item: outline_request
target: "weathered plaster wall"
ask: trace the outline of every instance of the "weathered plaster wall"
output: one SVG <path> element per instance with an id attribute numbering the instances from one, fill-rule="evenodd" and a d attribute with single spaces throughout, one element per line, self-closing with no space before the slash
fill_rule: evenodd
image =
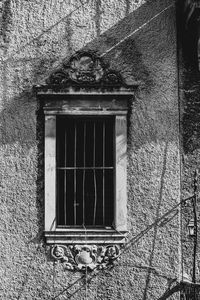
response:
<path id="1" fill-rule="evenodd" d="M 179 194 L 180 190 L 179 137 L 178 125 L 179 119 L 177 85 L 175 9 L 173 0 L 139 1 L 111 1 L 101 0 L 77 1 L 45 0 L 21 1 L 7 0 L 1 2 L 1 48 L 0 112 L 1 126 L 0 151 L 1 227 L 1 277 L 0 295 L 2 299 L 66 299 L 69 292 L 74 294 L 74 299 L 161 299 L 165 292 L 178 280 L 180 271 L 179 222 Z M 43 121 L 32 87 L 46 78 L 52 70 L 58 66 L 64 58 L 68 58 L 78 49 L 96 50 L 114 69 L 119 70 L 129 84 L 133 80 L 139 80 L 142 84 L 130 109 L 128 135 L 128 181 L 129 187 L 128 212 L 130 233 L 119 264 L 111 270 L 99 272 L 87 285 L 81 280 L 71 284 L 82 276 L 63 270 L 62 265 L 55 265 L 51 259 L 42 237 L 44 200 L 43 195 L 43 145 L 42 141 Z M 173 294 L 170 299 L 177 299 L 178 294 Z"/>

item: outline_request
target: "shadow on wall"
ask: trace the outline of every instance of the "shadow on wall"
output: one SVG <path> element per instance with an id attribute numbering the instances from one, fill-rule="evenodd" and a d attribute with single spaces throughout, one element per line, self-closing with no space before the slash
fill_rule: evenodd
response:
<path id="1" fill-rule="evenodd" d="M 41 216 L 41 211 L 43 211 L 44 189 L 43 175 L 44 163 L 44 130 L 43 113 L 39 103 L 37 103 L 35 95 L 31 87 L 44 79 L 51 70 L 51 66 L 55 60 L 55 56 L 45 58 L 45 56 L 26 60 L 17 58 L 15 61 L 14 55 L 9 57 L 10 28 L 12 28 L 12 18 L 9 1 L 5 1 L 3 8 L 3 21 L 1 31 L 4 41 L 4 57 L 8 57 L 2 64 L 2 109 L 0 113 L 1 126 L 0 130 L 1 138 L 1 145 L 13 145 L 16 143 L 22 147 L 23 155 L 28 155 L 28 151 L 33 147 L 37 146 L 37 199 L 39 227 L 41 231 L 38 236 L 38 240 L 42 234 L 43 226 L 43 213 Z M 137 28 L 154 14 L 153 9 L 150 13 L 147 4 L 128 15 L 128 5 L 129 1 L 127 1 L 126 17 L 100 36 L 99 9 L 97 4 L 96 23 L 96 38 L 81 50 L 87 49 L 97 51 L 100 56 L 102 52 L 118 43 L 120 39 L 124 38 Z M 121 45 L 120 57 L 115 57 L 110 68 L 117 67 L 124 77 L 132 81 L 136 78 L 145 82 L 151 82 L 150 74 L 143 62 L 141 53 L 138 51 L 133 38 L 126 39 Z M 38 40 L 34 38 L 33 43 L 36 53 L 40 45 L 40 41 L 42 34 L 39 35 Z M 65 20 L 69 26 L 69 19 Z M 45 30 L 44 35 L 49 31 Z M 71 40 L 67 42 L 71 45 Z M 152 85 L 148 84 L 149 88 Z M 139 16 L 142 15 L 143 19 Z"/>
<path id="2" fill-rule="evenodd" d="M 2 138 L 1 143 L 8 144 L 15 142 L 23 143 L 27 140 L 27 146 L 31 146 L 28 116 L 28 110 L 30 105 L 35 102 L 35 96 L 31 89 L 32 86 L 41 82 L 44 78 L 48 77 L 48 73 L 52 71 L 51 66 L 56 59 L 53 55 L 47 58 L 41 57 L 34 58 L 27 61 L 22 58 L 18 59 L 13 58 L 13 56 L 5 60 L 2 67 L 2 81 L 3 85 L 2 96 L 2 101 L 3 109 L 1 113 L 2 127 Z M 109 48 L 115 46 L 122 38 L 127 36 L 147 20 L 149 19 L 154 12 L 149 12 L 148 5 L 144 5 L 126 16 L 126 17 L 100 36 L 99 21 L 97 21 L 96 30 L 96 38 L 79 51 L 84 50 L 88 50 L 97 52 L 99 56 Z M 138 50 L 133 38 L 131 37 L 122 42 L 120 46 L 120 51 L 116 56 L 108 61 L 111 62 L 111 69 L 114 68 L 120 71 L 125 80 L 132 82 L 138 80 L 145 82 L 150 90 L 153 83 L 150 72 L 144 64 L 141 52 Z M 7 50 L 9 46 L 9 37 L 6 32 L 8 27 L 12 25 L 9 20 L 9 25 L 4 23 L 1 29 L 3 31 L 4 39 L 7 43 L 5 46 L 4 56 L 7 57 Z M 27 120 L 18 125 L 18 120 L 27 115 Z M 8 122 L 11 128 L 19 128 L 15 133 L 8 130 Z M 33 45 L 33 48 L 36 47 L 36 51 L 40 44 Z M 127 13 L 128 11 L 128 5 L 129 1 L 127 1 Z M 4 10 L 7 11 L 7 6 Z M 99 15 L 98 10 L 96 15 Z M 34 38 L 33 43 L 36 43 Z M 42 38 L 40 34 L 39 39 Z M 43 33 L 46 34 L 47 30 Z"/>
<path id="3" fill-rule="evenodd" d="M 198 43 L 197 36 L 197 27 L 195 23 L 191 24 L 188 26 L 185 25 L 185 20 L 183 12 L 183 7 L 184 1 L 178 1 L 178 33 L 179 55 L 180 77 L 180 98 L 181 104 L 183 108 L 182 119 L 182 128 L 183 148 L 185 154 L 189 153 L 193 153 L 195 150 L 200 148 L 200 107 L 199 103 L 200 85 L 200 72 L 198 69 L 197 44 Z"/>
<path id="4" fill-rule="evenodd" d="M 150 282 L 152 270 L 153 262 L 154 264 L 155 255 L 155 251 L 157 236 L 158 228 L 158 224 L 155 224 L 152 242 L 151 252 L 150 253 L 148 266 L 149 264 L 149 266 L 146 277 L 144 292 L 143 296 L 143 300 L 146 300 L 148 297 L 148 293 Z M 166 143 L 164 155 L 162 172 L 161 177 L 161 182 L 159 196 L 158 204 L 156 210 L 156 215 L 155 217 L 157 221 L 159 219 L 160 211 L 162 204 L 163 196 L 164 184 L 164 180 L 167 167 L 167 159 L 168 143 Z"/>
<path id="5" fill-rule="evenodd" d="M 35 95 L 31 90 L 30 86 L 36 83 L 48 73 L 48 68 L 53 58 L 46 61 L 44 65 L 44 58 L 38 58 L 36 62 L 32 62 L 33 67 L 31 73 L 31 78 L 24 78 L 31 81 L 29 85 L 24 84 L 24 89 L 18 96 L 10 95 L 8 91 L 12 89 L 12 83 L 15 87 L 17 93 L 17 83 L 9 81 L 9 74 L 11 69 L 15 74 L 14 60 L 11 68 L 9 61 L 4 62 L 3 75 L 3 100 L 4 108 L 0 114 L 0 118 L 2 123 L 1 132 L 2 137 L 1 144 L 4 145 L 18 143 L 23 147 L 25 155 L 28 149 L 35 146 L 37 147 L 37 201 L 39 231 L 37 236 L 29 242 L 40 243 L 43 229 L 44 193 L 44 126 L 44 118 L 41 106 L 36 101 Z M 111 61 L 111 68 L 115 68 L 130 82 L 136 79 L 145 82 L 149 90 L 153 88 L 153 80 L 147 66 L 144 64 L 142 55 L 138 49 L 133 37 L 129 37 L 120 44 L 119 51 L 114 51 L 115 55 L 111 57 L 112 50 L 108 56 Z M 105 53 L 108 49 L 113 48 L 122 39 L 144 23 L 157 12 L 153 9 L 149 12 L 148 5 L 144 5 L 137 10 L 127 16 L 117 24 L 101 35 L 100 36 L 99 22 L 97 19 L 97 30 L 96 34 L 97 38 L 85 46 L 83 50 L 91 50 L 95 51 L 98 49 L 99 54 Z M 143 232 L 139 233 L 137 237 L 139 239 L 147 232 L 153 228 L 154 229 L 153 244 L 149 264 L 151 267 L 154 256 L 154 251 L 156 239 L 158 222 L 160 222 L 159 213 L 162 198 L 163 180 L 166 167 L 166 161 L 164 161 L 163 172 L 161 180 L 160 198 L 159 200 L 155 224 L 149 227 Z M 149 288 L 150 274 L 150 267 L 147 271 L 146 283 L 146 287 L 143 299 L 147 299 L 147 292 Z M 172 295 L 168 293 L 164 295 L 159 300 L 167 299 L 168 295 Z M 135 236 L 132 242 L 137 241 Z M 97 16 L 100 14 L 97 9 Z M 162 220 L 168 217 L 167 214 Z M 146 143 L 145 138 L 142 142 Z M 35 118 L 35 110 L 36 112 L 36 121 Z"/>
<path id="6" fill-rule="evenodd" d="M 12 57 L 5 60 L 2 73 L 3 91 L 2 90 L 4 108 L 1 114 L 2 124 L 2 143 L 5 144 L 13 143 L 15 141 L 24 143 L 27 139 L 27 147 L 31 145 L 30 136 L 30 130 L 28 112 L 30 105 L 35 102 L 35 97 L 30 87 L 40 82 L 49 75 L 46 74 L 52 71 L 50 66 L 55 62 L 55 57 L 53 56 L 46 58 L 42 57 L 38 57 L 26 62 L 23 58 L 16 60 Z M 153 6 L 149 11 L 149 0 L 147 3 L 138 8 L 105 32 L 100 36 L 99 21 L 97 21 L 96 28 L 96 38 L 81 49 L 79 50 L 88 50 L 97 52 L 101 56 L 106 54 L 106 61 L 110 63 L 111 67 L 121 72 L 124 79 L 130 83 L 136 80 L 143 82 L 149 93 L 154 87 L 154 79 L 149 68 L 145 63 L 143 59 L 143 55 L 138 48 L 137 44 L 131 35 L 134 31 L 151 18 L 158 12 L 162 10 L 162 6 L 160 7 L 155 3 L 155 9 Z M 21 121 L 21 114 L 28 119 L 17 126 L 17 119 Z M 11 128 L 18 128 L 18 132 L 12 131 L 7 131 L 9 122 Z M 27 64 L 30 65 L 31 71 L 26 72 Z M 161 50 L 157 47 L 155 55 Z M 19 68 L 23 69 L 21 73 L 17 72 Z M 8 95 L 12 89 L 12 96 Z M 41 44 L 37 43 L 36 49 Z M 27 109 L 23 114 L 23 108 Z M 17 96 L 13 95 L 16 90 Z M 128 2 L 127 0 L 127 13 L 128 11 Z M 18 94 L 19 89 L 23 91 Z M 151 50 L 152 45 L 148 46 L 151 48 L 147 51 Z M 146 45 L 144 43 L 144 52 Z M 49 31 L 45 30 L 44 34 Z M 40 33 L 39 39 L 42 37 Z M 96 15 L 99 15 L 98 10 Z M 23 90 L 20 85 L 23 85 Z M 35 42 L 36 38 L 32 41 Z M 19 76 L 24 78 L 19 78 Z"/>
<path id="7" fill-rule="evenodd" d="M 129 267 L 148 271 L 147 272 L 147 279 L 148 279 L 150 273 L 155 275 L 159 278 L 164 278 L 167 282 L 168 287 L 162 296 L 156 299 L 159 300 L 173 299 L 170 297 L 178 293 L 183 288 L 182 283 L 178 283 L 178 279 L 174 277 L 167 276 L 163 271 L 157 269 L 152 264 L 151 266 L 152 261 L 150 259 L 150 266 L 144 266 L 140 264 L 138 265 L 134 262 L 130 266 L 130 262 L 128 265 L 121 262 L 116 263 L 116 268 L 119 264 L 119 266 Z M 179 203 L 173 207 L 160 217 L 157 216 L 156 220 L 142 231 L 128 241 L 122 251 L 120 255 L 124 254 L 129 250 L 131 246 L 138 243 L 138 241 L 144 237 L 149 231 L 154 230 L 154 238 L 156 235 L 157 229 L 164 226 L 176 218 L 178 211 L 178 207 L 182 204 Z M 86 273 L 77 280 L 75 279 L 73 283 L 66 286 L 61 290 L 57 293 L 56 292 L 52 299 L 59 299 L 60 296 L 66 296 L 70 299 L 81 290 L 85 289 L 86 279 Z M 101 274 L 108 276 L 109 272 L 113 270 L 113 266 L 111 265 L 108 270 L 100 270 L 87 274 L 87 281 L 88 289 L 94 278 Z M 148 288 L 150 290 L 149 284 L 149 280 L 146 281 L 146 287 L 144 290 L 143 300 L 148 300 L 150 295 L 147 292 Z M 153 259 L 154 253 L 154 248 L 151 254 L 151 259 Z M 105 289 L 107 284 L 109 285 L 109 281 L 105 283 Z M 189 199 L 183 200 L 185 201 Z M 161 191 L 162 194 L 162 188 Z M 158 208 L 159 211 L 159 205 Z"/>

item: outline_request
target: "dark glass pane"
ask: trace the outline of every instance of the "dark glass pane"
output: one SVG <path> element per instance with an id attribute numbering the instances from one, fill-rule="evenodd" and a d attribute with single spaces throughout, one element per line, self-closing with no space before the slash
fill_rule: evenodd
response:
<path id="1" fill-rule="evenodd" d="M 59 167 L 64 165 L 65 155 L 65 127 L 64 120 L 58 117 L 57 116 L 56 132 L 57 150 L 56 148 L 57 156 L 57 166 Z"/>
<path id="2" fill-rule="evenodd" d="M 74 120 L 70 121 L 71 120 L 68 120 L 65 125 L 66 133 L 66 145 L 65 149 L 66 155 L 66 163 L 64 163 L 64 166 L 67 167 L 74 167 L 75 164 L 74 163 L 75 143 L 75 124 Z"/>
<path id="3" fill-rule="evenodd" d="M 103 125 L 102 120 L 98 120 L 97 119 L 95 128 L 96 130 L 95 148 L 95 166 L 100 167 L 104 166 L 103 165 Z"/>
<path id="4" fill-rule="evenodd" d="M 93 211 L 95 194 L 94 191 L 94 186 L 93 171 L 91 170 L 86 170 L 85 173 L 85 182 L 84 186 L 85 190 L 85 225 L 92 225 L 93 223 Z"/>
<path id="5" fill-rule="evenodd" d="M 106 167 L 110 167 L 113 166 L 113 124 L 110 119 L 106 120 L 105 121 L 105 165 Z"/>
<path id="6" fill-rule="evenodd" d="M 67 170 L 66 173 L 66 225 L 74 225 L 74 170 Z"/>
<path id="7" fill-rule="evenodd" d="M 80 225 L 80 227 L 83 223 L 83 172 L 85 171 L 81 170 L 77 170 L 76 173 L 77 188 L 76 189 L 76 207 L 77 221 L 77 225 Z"/>
<path id="8" fill-rule="evenodd" d="M 114 209 L 113 205 L 114 205 L 113 201 L 114 197 L 113 182 L 113 170 L 105 170 L 105 225 L 107 226 L 111 226 L 113 222 L 114 214 L 113 216 Z"/>
<path id="9" fill-rule="evenodd" d="M 86 154 L 85 159 L 86 157 L 85 166 L 88 167 L 92 167 L 93 165 L 93 158 L 94 140 L 94 121 L 90 120 L 87 120 L 86 123 L 86 134 L 85 153 Z"/>
<path id="10" fill-rule="evenodd" d="M 56 130 L 57 148 L 57 166 L 60 167 L 73 167 L 74 165 L 74 160 L 75 140 L 75 125 L 74 121 L 62 116 L 58 117 L 57 118 Z"/>
<path id="11" fill-rule="evenodd" d="M 74 225 L 74 175 L 73 177 L 74 170 L 58 170 L 57 173 L 57 224 L 60 225 Z"/>
<path id="12" fill-rule="evenodd" d="M 77 167 L 83 167 L 84 165 L 84 122 L 85 121 L 81 120 L 77 122 L 77 149 L 76 153 L 77 153 L 76 159 L 76 163 Z"/>
<path id="13" fill-rule="evenodd" d="M 57 224 L 59 225 L 63 225 L 65 224 L 64 211 L 64 172 L 59 170 L 57 170 Z"/>
<path id="14" fill-rule="evenodd" d="M 99 226 L 102 225 L 103 225 L 103 170 L 96 170 L 96 175 L 97 193 L 97 203 L 96 212 L 95 225 Z"/>
<path id="15" fill-rule="evenodd" d="M 113 170 L 102 169 L 106 167 L 114 167 L 114 162 L 113 150 L 114 118 L 110 117 L 81 117 L 59 116 L 57 119 L 57 167 L 66 168 L 72 168 L 67 170 L 62 169 L 57 171 L 57 224 L 71 226 L 111 226 L 113 221 L 114 212 L 114 193 Z M 91 169 L 95 167 L 100 167 L 101 169 Z"/>

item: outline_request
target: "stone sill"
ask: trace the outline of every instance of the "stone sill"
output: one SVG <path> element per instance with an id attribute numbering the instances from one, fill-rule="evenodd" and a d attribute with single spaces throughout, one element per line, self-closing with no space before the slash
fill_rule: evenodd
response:
<path id="1" fill-rule="evenodd" d="M 80 229 L 66 229 L 60 228 L 55 231 L 45 231 L 44 234 L 46 239 L 46 243 L 49 244 L 102 244 L 106 245 L 115 244 L 123 244 L 125 243 L 125 239 L 128 232 L 126 231 L 118 232 L 112 229 L 98 230 L 90 229 L 86 230 Z"/>
<path id="2" fill-rule="evenodd" d="M 62 88 L 55 85 L 55 91 L 54 89 L 44 85 L 45 86 L 36 86 L 37 94 L 38 96 L 43 95 L 54 95 L 52 94 L 61 95 L 127 95 L 134 95 L 134 93 L 137 89 L 140 84 L 141 86 L 141 83 L 135 82 L 131 87 L 127 88 L 123 88 L 119 87 L 120 88 L 109 86 L 111 87 L 103 88 L 98 88 L 94 87 L 94 88 L 89 87 L 81 88 L 65 87 Z"/>

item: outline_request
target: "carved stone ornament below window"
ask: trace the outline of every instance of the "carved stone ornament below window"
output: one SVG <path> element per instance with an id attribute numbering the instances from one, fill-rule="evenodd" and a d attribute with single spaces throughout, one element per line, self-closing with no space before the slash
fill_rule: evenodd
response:
<path id="1" fill-rule="evenodd" d="M 80 245 L 68 246 L 60 245 L 56 245 L 51 248 L 51 256 L 58 262 L 62 262 L 67 270 L 76 270 L 83 271 L 87 269 L 91 271 L 95 269 L 106 269 L 110 265 L 114 263 L 118 258 L 120 254 L 120 247 L 116 245 L 101 246 L 91 245 Z"/>

